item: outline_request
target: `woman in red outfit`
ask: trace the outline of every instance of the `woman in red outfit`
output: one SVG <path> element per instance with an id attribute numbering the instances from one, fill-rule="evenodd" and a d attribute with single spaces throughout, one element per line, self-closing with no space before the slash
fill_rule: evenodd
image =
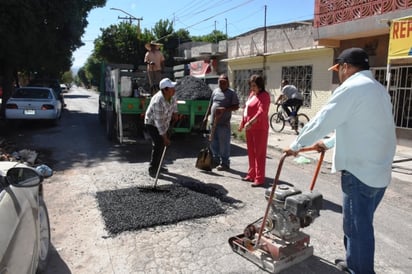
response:
<path id="1" fill-rule="evenodd" d="M 249 168 L 246 176 L 241 180 L 252 182 L 251 186 L 254 187 L 263 185 L 265 180 L 265 172 L 267 148 L 269 126 L 268 115 L 270 104 L 270 95 L 265 89 L 263 76 L 258 75 L 252 75 L 249 81 L 249 85 L 251 91 L 245 106 L 243 118 L 238 130 L 241 131 L 245 127 L 249 164 Z"/>

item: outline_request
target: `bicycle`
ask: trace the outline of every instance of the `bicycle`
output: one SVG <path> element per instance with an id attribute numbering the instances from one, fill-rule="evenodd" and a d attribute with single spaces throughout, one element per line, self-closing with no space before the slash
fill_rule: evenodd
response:
<path id="1" fill-rule="evenodd" d="M 291 107 L 291 114 L 289 118 L 291 118 L 288 120 L 286 119 L 287 115 L 285 111 L 283 109 L 280 104 L 277 104 L 277 108 L 275 113 L 271 115 L 270 120 L 270 125 L 273 131 L 276 132 L 281 132 L 284 128 L 287 121 L 291 126 L 293 131 L 294 129 L 297 135 L 298 133 L 299 135 L 299 129 L 303 128 L 309 121 L 309 117 L 305 114 L 304 113 L 300 113 L 296 115 L 296 108 L 295 106 Z"/>

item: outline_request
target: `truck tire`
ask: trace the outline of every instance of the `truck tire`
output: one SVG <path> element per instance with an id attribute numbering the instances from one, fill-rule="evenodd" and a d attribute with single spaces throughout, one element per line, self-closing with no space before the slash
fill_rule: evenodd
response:
<path id="1" fill-rule="evenodd" d="M 106 114 L 104 110 L 102 108 L 100 103 L 99 101 L 98 114 L 98 118 L 100 123 L 103 124 L 105 121 L 105 114 Z"/>
<path id="2" fill-rule="evenodd" d="M 106 112 L 106 135 L 108 139 L 108 140 L 113 141 L 116 137 L 116 131 L 115 129 L 116 117 L 115 113 L 112 108 L 111 110 L 109 107 Z"/>

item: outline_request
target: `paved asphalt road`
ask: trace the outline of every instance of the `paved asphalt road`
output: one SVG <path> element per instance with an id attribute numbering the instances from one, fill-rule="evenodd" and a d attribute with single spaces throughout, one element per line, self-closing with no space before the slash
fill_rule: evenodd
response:
<path id="1" fill-rule="evenodd" d="M 242 232 L 248 224 L 263 216 L 266 206 L 264 195 L 265 188 L 253 188 L 240 180 L 247 168 L 247 151 L 244 143 L 233 139 L 231 170 L 220 172 L 202 172 L 194 168 L 197 152 L 205 143 L 204 139 L 194 136 L 188 136 L 174 140 L 166 156 L 166 162 L 171 173 L 158 182 L 159 186 L 174 184 L 190 186 L 196 184 L 213 188 L 219 196 L 229 202 L 226 213 L 212 217 L 189 220 L 167 225 L 126 232 L 113 237 L 106 229 L 95 195 L 100 191 L 123 189 L 139 185 L 153 185 L 154 181 L 148 176 L 147 163 L 151 146 L 146 140 L 136 144 L 114 145 L 106 140 L 103 129 L 97 118 L 97 94 L 83 89 L 72 89 L 65 97 L 67 108 L 58 127 L 44 127 L 30 126 L 26 129 L 15 129 L 15 141 L 22 147 L 39 150 L 39 158 L 52 167 L 55 174 L 45 181 L 46 202 L 48 206 L 52 230 L 52 251 L 48 274 L 131 273 L 267 273 L 233 251 L 228 244 L 229 238 Z M 412 235 L 412 217 L 410 213 L 412 193 L 411 182 L 394 178 L 375 216 L 376 254 L 376 270 L 378 274 L 412 273 Z M 320 217 L 304 230 L 311 238 L 311 244 L 314 248 L 314 256 L 288 269 L 285 273 L 293 274 L 310 273 L 340 273 L 333 265 L 334 259 L 344 255 L 341 224 L 341 194 L 338 175 L 330 173 L 330 164 L 324 162 L 315 189 L 323 195 L 324 201 Z M 280 178 L 280 182 L 292 184 L 304 191 L 309 187 L 315 164 L 299 164 L 287 157 Z M 277 169 L 281 153 L 271 147 L 268 151 L 266 187 L 270 187 Z"/>

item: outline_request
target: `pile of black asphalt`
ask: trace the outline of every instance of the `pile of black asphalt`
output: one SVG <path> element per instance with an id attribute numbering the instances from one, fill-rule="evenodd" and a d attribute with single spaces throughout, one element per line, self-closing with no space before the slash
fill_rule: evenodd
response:
<path id="1" fill-rule="evenodd" d="M 211 96 L 212 91 L 208 85 L 201 79 L 191 76 L 185 76 L 175 85 L 176 92 L 175 96 L 177 100 L 209 100 Z"/>
<path id="2" fill-rule="evenodd" d="M 226 196 L 227 193 L 219 193 L 221 190 L 199 183 L 188 183 L 184 185 L 179 184 L 161 185 L 155 188 L 151 186 L 143 187 L 137 187 L 97 192 L 97 201 L 103 217 L 106 229 L 109 233 L 113 236 L 126 231 L 135 231 L 144 228 L 162 225 L 173 224 L 185 220 L 207 217 L 222 214 L 226 212 L 227 208 L 239 201 Z"/>

